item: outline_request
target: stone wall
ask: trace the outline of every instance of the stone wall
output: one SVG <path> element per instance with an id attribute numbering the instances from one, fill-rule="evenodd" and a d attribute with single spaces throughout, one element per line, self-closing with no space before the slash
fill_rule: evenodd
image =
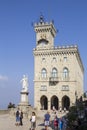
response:
<path id="1" fill-rule="evenodd" d="M 5 114 L 9 114 L 9 110 L 0 110 L 0 115 Z"/>

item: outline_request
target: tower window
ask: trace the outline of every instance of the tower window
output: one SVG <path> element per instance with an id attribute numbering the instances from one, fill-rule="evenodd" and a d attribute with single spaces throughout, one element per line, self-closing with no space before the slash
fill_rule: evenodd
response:
<path id="1" fill-rule="evenodd" d="M 68 61 L 67 60 L 67 57 L 64 57 L 64 62 Z"/>
<path id="2" fill-rule="evenodd" d="M 42 58 L 42 62 L 45 62 L 47 60 L 44 58 Z"/>
<path id="3" fill-rule="evenodd" d="M 53 56 L 53 60 L 51 61 L 56 62 L 57 61 L 55 56 L 54 58 Z"/>
<path id="4" fill-rule="evenodd" d="M 42 78 L 46 78 L 47 76 L 47 72 L 45 68 L 43 68 L 41 72 Z"/>
<path id="5" fill-rule="evenodd" d="M 41 85 L 41 89 L 39 90 L 44 91 L 48 90 L 47 89 L 47 86 L 45 85 Z"/>
<path id="6" fill-rule="evenodd" d="M 64 68 L 63 71 L 63 79 L 68 79 L 69 77 L 69 72 L 68 68 Z"/>
<path id="7" fill-rule="evenodd" d="M 52 71 L 52 75 L 51 73 L 52 77 L 58 77 L 58 73 L 56 68 L 53 68 Z"/>
<path id="8" fill-rule="evenodd" d="M 69 90 L 69 86 L 67 85 L 63 85 L 62 87 L 62 91 L 68 91 Z"/>

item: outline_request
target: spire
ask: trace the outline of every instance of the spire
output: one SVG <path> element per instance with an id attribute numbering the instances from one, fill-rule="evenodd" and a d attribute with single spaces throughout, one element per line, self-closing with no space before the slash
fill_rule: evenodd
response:
<path id="1" fill-rule="evenodd" d="M 41 15 L 39 20 L 41 24 L 44 23 L 44 19 L 43 15 Z"/>

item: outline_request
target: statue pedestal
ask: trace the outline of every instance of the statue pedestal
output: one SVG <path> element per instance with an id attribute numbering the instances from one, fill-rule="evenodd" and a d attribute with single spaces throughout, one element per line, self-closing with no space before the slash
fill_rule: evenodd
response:
<path id="1" fill-rule="evenodd" d="M 25 91 L 22 90 L 20 93 L 21 93 L 21 101 L 18 106 L 18 108 L 24 112 L 27 112 L 29 108 L 28 95 L 29 93 Z"/>
<path id="2" fill-rule="evenodd" d="M 28 99 L 28 95 L 29 93 L 25 91 L 21 91 L 21 104 L 29 105 L 27 104 L 29 104 Z"/>

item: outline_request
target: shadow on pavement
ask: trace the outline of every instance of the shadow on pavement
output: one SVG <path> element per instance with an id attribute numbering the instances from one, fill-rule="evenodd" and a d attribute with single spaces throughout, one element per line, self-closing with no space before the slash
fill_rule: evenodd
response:
<path id="1" fill-rule="evenodd" d="M 44 123 L 40 123 L 42 124 L 38 124 L 38 126 L 44 126 Z"/>

